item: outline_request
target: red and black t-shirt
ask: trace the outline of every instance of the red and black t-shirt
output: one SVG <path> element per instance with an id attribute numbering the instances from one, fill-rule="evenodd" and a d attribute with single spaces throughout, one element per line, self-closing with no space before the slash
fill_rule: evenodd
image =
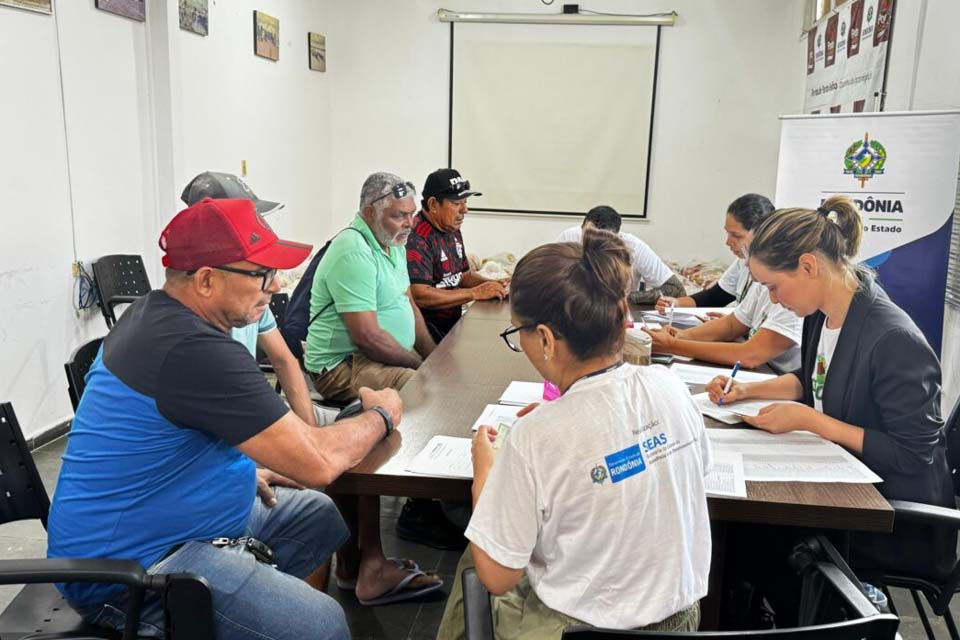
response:
<path id="1" fill-rule="evenodd" d="M 414 231 L 408 237 L 406 249 L 408 271 L 411 284 L 424 284 L 443 289 L 458 288 L 463 273 L 469 271 L 469 265 L 464 248 L 461 231 L 446 233 L 436 229 L 421 213 L 414 217 Z M 434 338 L 438 340 L 449 331 L 461 316 L 461 305 L 446 309 L 423 309 L 422 314 Z"/>

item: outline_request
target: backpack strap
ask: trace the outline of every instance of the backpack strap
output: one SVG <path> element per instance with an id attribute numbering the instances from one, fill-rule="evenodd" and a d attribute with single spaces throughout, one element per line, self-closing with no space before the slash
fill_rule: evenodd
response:
<path id="1" fill-rule="evenodd" d="M 306 327 L 307 330 L 328 308 L 334 304 L 334 300 L 332 300 L 318 311 L 309 321 Z M 353 227 L 347 227 L 338 232 L 328 243 L 327 250 L 329 250 L 330 246 L 335 239 L 343 232 L 347 230 L 351 230 L 355 231 L 363 236 L 362 232 L 360 230 Z"/>

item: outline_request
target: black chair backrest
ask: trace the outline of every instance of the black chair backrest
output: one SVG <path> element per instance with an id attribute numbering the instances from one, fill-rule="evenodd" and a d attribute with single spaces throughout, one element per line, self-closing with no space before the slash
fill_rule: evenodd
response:
<path id="1" fill-rule="evenodd" d="M 80 346 L 73 354 L 69 362 L 64 364 L 68 385 L 68 391 L 74 411 L 76 411 L 85 387 L 85 377 L 93 363 L 103 341 L 103 338 L 97 338 Z"/>
<path id="2" fill-rule="evenodd" d="M 108 327 L 112 328 L 117 319 L 114 309 L 116 305 L 130 303 L 150 292 L 151 286 L 142 259 L 139 255 L 112 255 L 102 257 L 93 264 L 94 278 L 101 309 Z"/>
<path id="3" fill-rule="evenodd" d="M 565 629 L 562 636 L 562 640 L 623 640 L 627 638 L 666 639 L 686 638 L 690 640 L 700 640 L 742 638 L 759 640 L 894 640 L 900 619 L 889 613 L 870 617 L 815 626 L 753 631 L 702 632 L 690 633 L 645 631 L 625 631 L 609 630 L 578 626 Z"/>
<path id="4" fill-rule="evenodd" d="M 952 475 L 955 496 L 960 496 L 960 399 L 958 399 L 946 421 L 945 426 L 946 450 L 947 461 Z"/>
<path id="5" fill-rule="evenodd" d="M 479 638 L 494 638 L 494 634 L 489 599 L 489 594 L 483 586 L 478 577 L 474 568 L 468 568 L 462 574 L 462 580 L 465 632 L 466 639 Z"/>
<path id="6" fill-rule="evenodd" d="M 0 523 L 39 518 L 46 529 L 50 501 L 25 440 L 11 403 L 1 403 L 0 408 Z"/>
<path id="7" fill-rule="evenodd" d="M 277 293 L 272 295 L 270 305 L 271 313 L 272 311 L 278 327 L 282 326 L 290 298 L 287 293 Z"/>

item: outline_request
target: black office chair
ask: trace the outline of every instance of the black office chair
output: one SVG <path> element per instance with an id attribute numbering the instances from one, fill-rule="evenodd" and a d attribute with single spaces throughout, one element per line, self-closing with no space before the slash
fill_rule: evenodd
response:
<path id="1" fill-rule="evenodd" d="M 140 610 L 146 590 L 161 594 L 167 616 L 166 638 L 175 640 L 213 637 L 212 599 L 208 585 L 203 578 L 186 574 L 150 575 L 135 561 L 112 559 L 40 559 L 0 560 L 0 584 L 26 585 L 0 615 L 0 636 L 3 640 L 22 639 L 64 640 L 136 638 Z M 50 502 L 35 465 L 27 447 L 11 403 L 1 403 L 0 408 L 0 493 L 7 498 L 0 502 L 0 524 L 37 517 L 46 529 Z M 130 595 L 126 618 L 131 622 L 122 634 L 88 624 L 66 602 L 54 586 L 55 582 L 101 582 L 122 584 L 128 587 Z"/>
<path id="2" fill-rule="evenodd" d="M 74 411 L 76 411 L 85 386 L 85 377 L 96 357 L 104 338 L 97 338 L 78 347 L 71 356 L 70 361 L 64 364 L 68 387 L 68 391 Z"/>
<path id="3" fill-rule="evenodd" d="M 821 535 L 807 540 L 790 559 L 803 576 L 801 603 L 801 626 L 795 628 L 749 631 L 698 632 L 695 633 L 615 630 L 584 626 L 572 626 L 565 629 L 562 637 L 566 640 L 621 640 L 628 638 L 708 640 L 718 638 L 749 638 L 756 640 L 894 640 L 900 619 L 892 614 L 880 614 L 866 596 L 852 572 L 826 538 Z M 489 593 L 483 587 L 474 569 L 467 569 L 462 576 L 466 640 L 486 640 L 494 637 Z M 823 612 L 841 611 L 849 619 L 841 621 L 816 624 L 823 616 Z"/>
<path id="4" fill-rule="evenodd" d="M 94 279 L 100 307 L 109 330 L 117 321 L 115 307 L 120 304 L 129 304 L 150 292 L 151 287 L 142 258 L 138 255 L 110 255 L 102 257 L 93 264 Z"/>
<path id="5" fill-rule="evenodd" d="M 960 590 L 960 561 L 941 582 L 926 577 L 897 574 L 884 575 L 877 579 L 891 604 L 891 610 L 895 612 L 889 587 L 897 587 L 909 590 L 928 638 L 932 640 L 936 638 L 928 616 L 918 594 L 923 593 L 934 615 L 943 617 L 951 640 L 960 640 L 960 634 L 949 607 L 953 595 Z M 960 531 L 960 514 L 957 510 L 907 501 L 889 500 L 895 512 L 895 525 L 910 523 L 938 526 Z M 953 478 L 954 496 L 960 496 L 960 400 L 952 409 L 945 427 L 947 461 Z"/>
<path id="6" fill-rule="evenodd" d="M 290 299 L 289 294 L 285 293 L 276 293 L 271 296 L 270 308 L 275 318 L 278 327 L 282 326 L 283 321 L 285 317 L 285 313 Z"/>

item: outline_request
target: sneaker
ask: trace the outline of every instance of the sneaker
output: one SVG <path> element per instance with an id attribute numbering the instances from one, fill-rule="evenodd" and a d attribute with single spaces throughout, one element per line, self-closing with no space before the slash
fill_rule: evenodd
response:
<path id="1" fill-rule="evenodd" d="M 444 514 L 440 502 L 436 500 L 416 499 L 408 498 L 397 521 L 396 532 L 399 538 L 444 550 L 462 550 L 466 547 L 467 541 L 463 535 L 463 531 L 450 522 Z"/>

